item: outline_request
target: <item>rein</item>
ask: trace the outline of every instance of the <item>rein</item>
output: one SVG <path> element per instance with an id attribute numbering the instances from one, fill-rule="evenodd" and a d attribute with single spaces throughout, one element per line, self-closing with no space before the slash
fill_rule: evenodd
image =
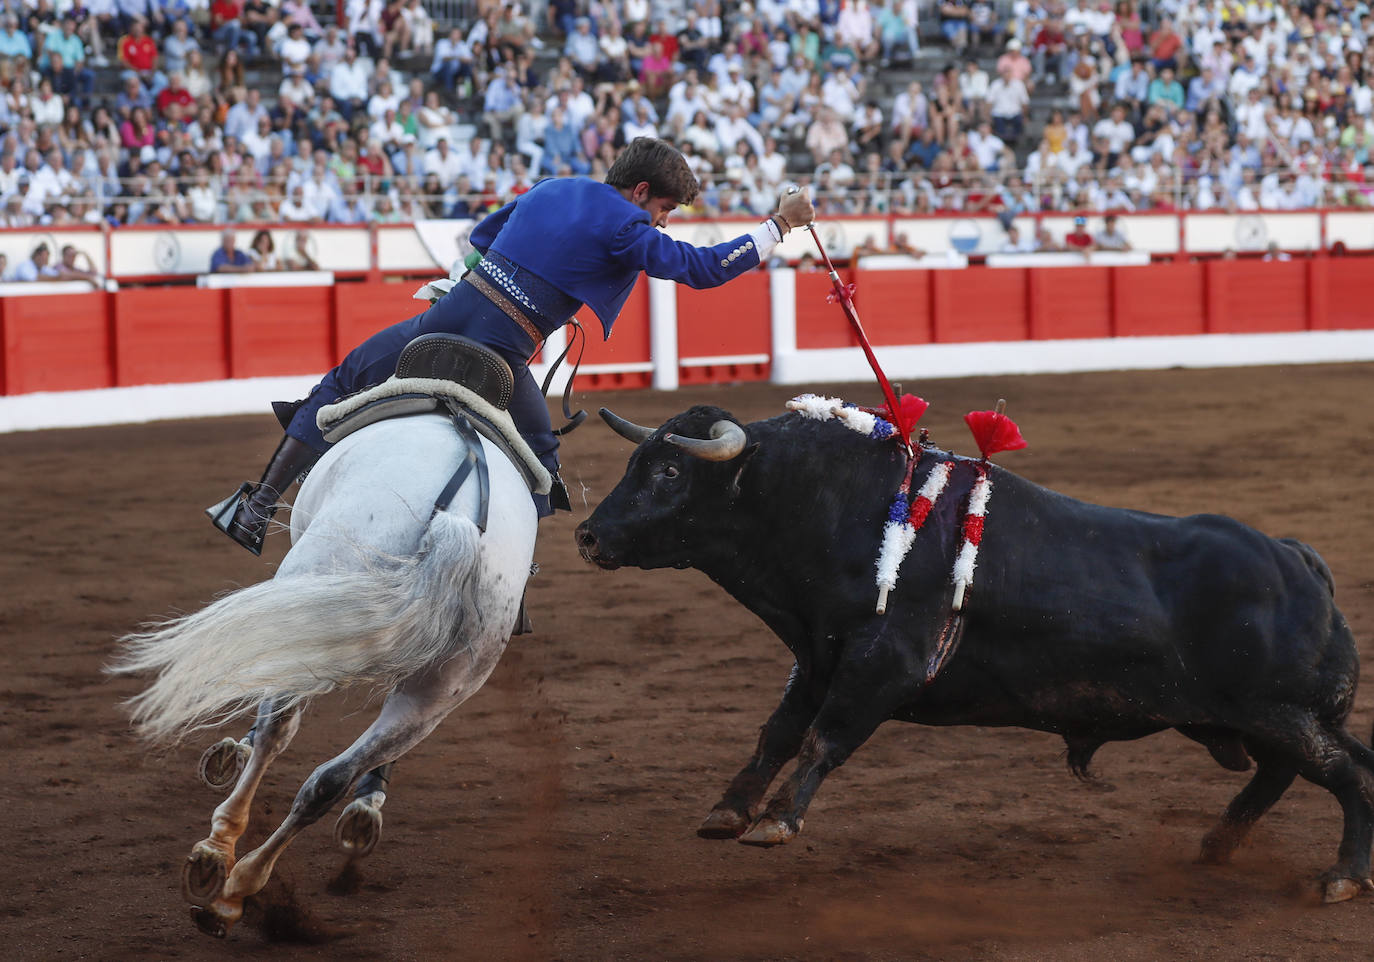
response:
<path id="1" fill-rule="evenodd" d="M 586 410 L 579 410 L 574 414 L 571 410 L 570 403 L 573 391 L 574 380 L 579 370 L 585 348 L 586 338 L 585 330 L 575 316 L 568 323 L 575 329 L 574 337 L 570 338 L 562 352 L 551 364 L 541 386 L 541 393 L 547 397 L 554 375 L 558 368 L 568 356 L 574 342 L 580 340 L 579 349 L 568 376 L 562 399 L 562 410 L 567 423 L 551 432 L 556 436 L 562 436 L 568 434 L 588 418 Z"/>

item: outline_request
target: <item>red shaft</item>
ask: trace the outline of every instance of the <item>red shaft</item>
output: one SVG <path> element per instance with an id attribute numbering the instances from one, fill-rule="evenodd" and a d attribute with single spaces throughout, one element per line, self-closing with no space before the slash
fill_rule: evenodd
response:
<path id="1" fill-rule="evenodd" d="M 848 292 L 842 283 L 813 225 L 807 225 L 807 229 L 811 234 L 829 274 L 837 298 L 858 339 L 865 356 L 881 387 L 894 423 L 901 436 L 902 443 L 910 455 L 911 449 L 908 434 L 908 427 L 904 422 L 899 404 L 889 380 L 879 365 Z"/>

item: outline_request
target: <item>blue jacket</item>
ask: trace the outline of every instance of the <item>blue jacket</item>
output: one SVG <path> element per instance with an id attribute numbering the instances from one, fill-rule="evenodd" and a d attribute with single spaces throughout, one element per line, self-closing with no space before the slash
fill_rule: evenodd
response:
<path id="1" fill-rule="evenodd" d="M 480 222 L 471 232 L 470 241 L 479 252 L 494 251 L 592 308 L 601 322 L 606 338 L 641 272 L 700 288 L 717 287 L 760 264 L 754 241 L 748 233 L 711 247 L 698 247 L 674 240 L 653 227 L 649 214 L 624 198 L 616 188 L 592 179 L 575 178 L 548 178 Z"/>

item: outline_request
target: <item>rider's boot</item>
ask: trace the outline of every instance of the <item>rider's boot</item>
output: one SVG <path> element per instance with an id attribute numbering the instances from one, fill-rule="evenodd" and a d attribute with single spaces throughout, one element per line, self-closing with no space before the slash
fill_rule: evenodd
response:
<path id="1" fill-rule="evenodd" d="M 256 555 L 260 555 L 268 525 L 275 514 L 282 496 L 288 487 L 321 456 L 315 449 L 289 435 L 285 435 L 265 470 L 261 480 L 255 485 L 245 484 L 240 491 L 248 496 L 241 499 L 231 519 L 225 524 L 215 523 L 232 539 Z"/>

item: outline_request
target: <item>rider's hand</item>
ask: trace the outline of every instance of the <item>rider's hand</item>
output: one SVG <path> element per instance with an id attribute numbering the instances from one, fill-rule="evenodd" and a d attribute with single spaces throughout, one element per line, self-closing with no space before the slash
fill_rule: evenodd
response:
<path id="1" fill-rule="evenodd" d="M 815 211 L 806 188 L 802 187 L 792 192 L 784 192 L 780 198 L 778 206 L 778 213 L 786 222 L 788 227 L 792 229 L 798 229 L 810 224 L 815 219 Z"/>

